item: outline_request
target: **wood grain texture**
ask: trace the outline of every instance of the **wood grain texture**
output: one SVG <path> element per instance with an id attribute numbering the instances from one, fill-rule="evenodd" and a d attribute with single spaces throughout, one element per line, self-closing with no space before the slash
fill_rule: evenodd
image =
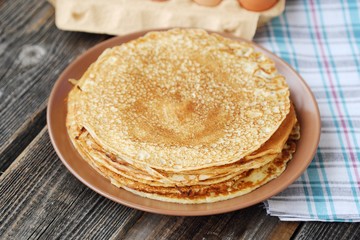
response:
<path id="1" fill-rule="evenodd" d="M 277 218 L 266 216 L 262 203 L 255 206 L 234 212 L 220 215 L 197 217 L 173 217 L 156 215 L 147 213 L 142 216 L 126 235 L 120 237 L 128 239 L 201 239 L 270 239 L 274 232 L 278 232 L 278 229 L 290 225 L 298 226 L 297 224 L 291 223 L 280 222 Z M 296 228 L 288 227 L 293 231 L 289 234 L 279 234 L 277 239 L 289 239 Z"/>
<path id="2" fill-rule="evenodd" d="M 143 213 L 126 207 L 104 198 L 86 187 L 71 175 L 61 163 L 51 145 L 47 132 L 45 128 L 24 151 L 15 162 L 0 178 L 0 224 L 0 239 L 52 239 L 56 238 L 69 239 L 108 239 L 117 228 L 126 229 L 131 227 Z"/>
<path id="3" fill-rule="evenodd" d="M 44 125 L 45 105 L 52 87 L 62 70 L 78 55 L 97 43 L 110 36 L 59 31 L 54 24 L 54 8 L 44 0 L 31 1 L 17 0 L 1 1 L 0 8 L 0 171 L 4 171 L 14 159 L 40 130 Z"/>
<path id="4" fill-rule="evenodd" d="M 281 223 L 277 218 L 267 216 L 261 204 L 231 213 L 206 217 L 176 217 L 145 213 L 115 203 L 99 195 L 86 187 L 71 175 L 58 158 L 51 145 L 46 127 L 39 134 L 0 178 L 0 229 L 0 239 L 51 239 L 55 238 L 74 239 L 189 239 L 230 239 L 234 238 L 241 239 L 270 239 L 269 237 L 286 223 Z"/>
<path id="5" fill-rule="evenodd" d="M 332 240 L 330 239 L 339 240 L 356 240 L 360 239 L 360 223 L 335 223 L 313 222 L 308 222 L 302 226 L 297 232 L 296 236 L 294 236 L 294 240 L 310 240 L 314 239 L 319 240 Z"/>
<path id="6" fill-rule="evenodd" d="M 10 138 L 7 142 L 0 147 L 0 155 L 3 160 L 0 163 L 0 176 L 16 158 L 27 146 L 37 135 L 46 124 L 46 104 L 42 105 L 37 112 L 36 112 L 22 124 L 19 128 Z"/>

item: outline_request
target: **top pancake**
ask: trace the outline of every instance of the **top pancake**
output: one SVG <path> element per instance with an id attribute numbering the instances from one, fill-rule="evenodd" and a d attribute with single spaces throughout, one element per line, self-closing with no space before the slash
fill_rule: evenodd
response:
<path id="1" fill-rule="evenodd" d="M 187 29 L 175 29 L 165 32 L 153 32 L 135 40 L 107 50 L 90 67 L 77 84 L 79 89 L 77 107 L 78 121 L 105 150 L 116 154 L 122 159 L 130 163 L 138 162 L 159 169 L 177 171 L 193 170 L 232 163 L 252 153 L 271 137 L 285 118 L 290 109 L 289 91 L 284 77 L 277 73 L 274 63 L 261 53 L 256 52 L 249 43 L 233 41 L 214 34 L 210 35 L 203 30 Z"/>

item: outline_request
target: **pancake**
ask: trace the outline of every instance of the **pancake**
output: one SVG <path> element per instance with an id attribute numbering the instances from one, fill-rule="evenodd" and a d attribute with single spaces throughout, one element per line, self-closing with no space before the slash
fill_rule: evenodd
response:
<path id="1" fill-rule="evenodd" d="M 110 180 L 112 184 L 141 196 L 157 200 L 187 204 L 192 204 L 207 203 L 225 200 L 240 196 L 252 191 L 272 180 L 280 175 L 285 170 L 287 162 L 292 158 L 292 154 L 296 151 L 296 144 L 290 136 L 281 153 L 272 161 L 259 168 L 247 170 L 237 175 L 232 178 L 216 184 L 187 186 L 181 187 L 178 186 L 166 187 L 153 186 L 141 183 L 125 177 L 116 173 L 108 168 L 107 166 L 93 160 L 93 159 L 86 157 L 86 153 L 80 151 L 85 159 L 101 174 Z"/>
<path id="2" fill-rule="evenodd" d="M 262 146 L 277 130 L 290 110 L 289 90 L 284 77 L 277 73 L 274 62 L 262 54 L 254 51 L 253 47 L 248 43 L 233 41 L 214 34 L 209 34 L 202 30 L 188 29 L 175 29 L 164 32 L 153 32 L 135 40 L 107 50 L 89 68 L 77 84 L 77 105 L 78 124 L 85 128 L 95 140 L 106 152 L 110 152 L 130 164 L 138 164 L 165 171 L 180 172 L 200 169 L 233 163 L 249 155 Z"/>
<path id="3" fill-rule="evenodd" d="M 275 159 L 278 153 L 282 151 L 284 145 L 296 122 L 296 114 L 292 105 L 289 113 L 273 136 L 253 154 L 237 161 L 238 162 L 217 167 L 213 167 L 179 173 L 160 170 L 140 165 L 135 166 L 127 163 L 113 154 L 105 152 L 102 148 L 90 135 L 85 128 L 78 126 L 68 130 L 76 132 L 71 134 L 76 141 L 76 148 L 82 148 L 86 152 L 88 156 L 106 166 L 114 172 L 127 178 L 154 186 L 171 186 L 175 184 L 178 186 L 199 185 L 204 185 L 217 183 L 231 178 L 246 170 L 260 167 Z M 69 105 L 68 114 L 72 116 L 76 112 L 74 109 L 75 104 Z M 74 102 L 74 94 L 69 94 L 69 102 Z M 73 91 L 80 91 L 78 89 Z M 72 122 L 77 123 L 76 120 Z"/>
<path id="4" fill-rule="evenodd" d="M 137 188 L 131 188 L 124 185 L 122 188 L 141 196 L 157 200 L 186 204 L 193 204 L 208 203 L 227 200 L 236 197 L 246 194 L 256 189 L 277 177 L 286 169 L 286 164 L 292 157 L 292 153 L 296 150 L 296 146 L 295 142 L 289 142 L 286 149 L 273 161 L 259 168 L 247 171 L 242 175 L 221 183 L 208 186 L 204 188 L 200 186 L 193 189 L 188 189 L 191 187 L 183 188 L 176 188 L 171 191 L 162 189 L 147 189 L 147 191 Z M 121 183 L 113 174 L 110 179 L 113 184 L 121 188 Z"/>
<path id="5" fill-rule="evenodd" d="M 145 197 L 164 201 L 188 204 L 205 203 L 225 200 L 248 193 L 277 177 L 283 172 L 296 149 L 296 142 L 300 137 L 300 130 L 294 107 L 289 98 L 290 93 L 284 77 L 277 72 L 274 62 L 263 54 L 255 51 L 249 43 L 235 41 L 197 29 L 174 29 L 166 32 L 152 32 L 140 38 L 104 51 L 79 80 L 69 80 L 74 86 L 67 97 L 68 109 L 66 123 L 69 136 L 76 150 L 92 167 L 118 187 Z"/>

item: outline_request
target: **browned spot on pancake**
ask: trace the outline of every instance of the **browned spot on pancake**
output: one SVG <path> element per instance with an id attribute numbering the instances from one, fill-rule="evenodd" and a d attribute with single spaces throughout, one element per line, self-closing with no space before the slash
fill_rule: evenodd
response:
<path id="1" fill-rule="evenodd" d="M 129 135 L 133 136 L 136 141 L 158 144 L 191 146 L 214 141 L 214 140 L 223 136 L 224 134 L 225 123 L 228 122 L 229 117 L 220 106 L 215 106 L 209 110 L 207 116 L 201 115 L 199 108 L 203 107 L 191 101 L 180 99 L 180 95 L 175 94 L 175 98 L 179 101 L 172 101 L 170 100 L 147 102 L 137 100 L 128 110 L 130 118 L 126 121 L 131 121 L 132 116 L 144 116 L 133 119 L 137 124 L 128 125 L 129 129 Z M 168 124 L 162 124 L 165 119 Z M 141 129 L 136 126 L 142 126 Z M 154 104 L 156 107 L 154 110 Z"/>

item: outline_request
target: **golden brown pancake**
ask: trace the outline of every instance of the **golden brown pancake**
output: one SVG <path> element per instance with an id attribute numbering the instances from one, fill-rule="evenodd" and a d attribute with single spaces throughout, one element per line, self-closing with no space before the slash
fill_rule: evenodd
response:
<path id="1" fill-rule="evenodd" d="M 253 154 L 230 164 L 220 166 L 188 171 L 178 172 L 165 171 L 151 168 L 147 166 L 139 165 L 135 166 L 127 163 L 115 155 L 107 152 L 92 138 L 85 128 L 77 128 L 78 133 L 72 134 L 78 143 L 79 147 L 83 148 L 90 156 L 103 164 L 107 164 L 114 172 L 128 178 L 151 185 L 158 186 L 170 186 L 175 184 L 178 186 L 197 185 L 206 185 L 220 182 L 233 177 L 246 170 L 260 167 L 275 159 L 278 153 L 282 151 L 284 145 L 296 122 L 296 116 L 293 106 L 286 118 L 282 123 L 274 135 L 262 146 Z M 73 101 L 73 96 L 71 93 L 68 100 Z M 74 112 L 73 108 L 69 108 L 69 114 Z"/>
<path id="2" fill-rule="evenodd" d="M 165 201 L 184 203 L 201 203 L 218 201 L 228 199 L 248 193 L 280 175 L 284 170 L 296 148 L 296 141 L 300 136 L 300 129 L 298 125 L 294 107 L 290 101 L 288 87 L 283 76 L 278 73 L 272 60 L 257 51 L 248 43 L 235 41 L 197 29 L 176 29 L 164 32 L 153 32 L 135 40 L 107 50 L 94 62 L 79 80 L 71 80 L 75 85 L 68 97 L 67 129 L 74 146 L 84 159 L 95 169 L 115 185 L 142 196 Z"/>
<path id="3" fill-rule="evenodd" d="M 154 186 L 135 181 L 116 173 L 101 163 L 93 160 L 92 158 L 87 156 L 85 152 L 80 151 L 83 157 L 100 173 L 111 181 L 114 185 L 132 192 L 135 194 L 153 199 L 172 202 L 188 204 L 201 203 L 206 203 L 230 199 L 247 193 L 254 190 L 280 175 L 286 169 L 286 164 L 291 158 L 296 149 L 296 145 L 291 136 L 281 153 L 272 161 L 259 168 L 247 170 L 229 179 L 215 184 L 186 186 L 180 187 L 175 185 L 167 187 L 159 186 Z"/>
<path id="4" fill-rule="evenodd" d="M 78 96 L 79 124 L 85 127 L 96 141 L 108 152 L 112 152 L 130 164 L 134 162 L 159 169 L 185 171 L 232 163 L 248 155 L 257 149 L 273 135 L 290 110 L 289 90 L 283 76 L 277 73 L 274 63 L 264 55 L 256 52 L 250 44 L 233 41 L 195 29 L 175 29 L 165 32 L 153 32 L 135 40 L 107 50 L 91 66 L 79 81 L 77 85 L 81 90 Z"/>

